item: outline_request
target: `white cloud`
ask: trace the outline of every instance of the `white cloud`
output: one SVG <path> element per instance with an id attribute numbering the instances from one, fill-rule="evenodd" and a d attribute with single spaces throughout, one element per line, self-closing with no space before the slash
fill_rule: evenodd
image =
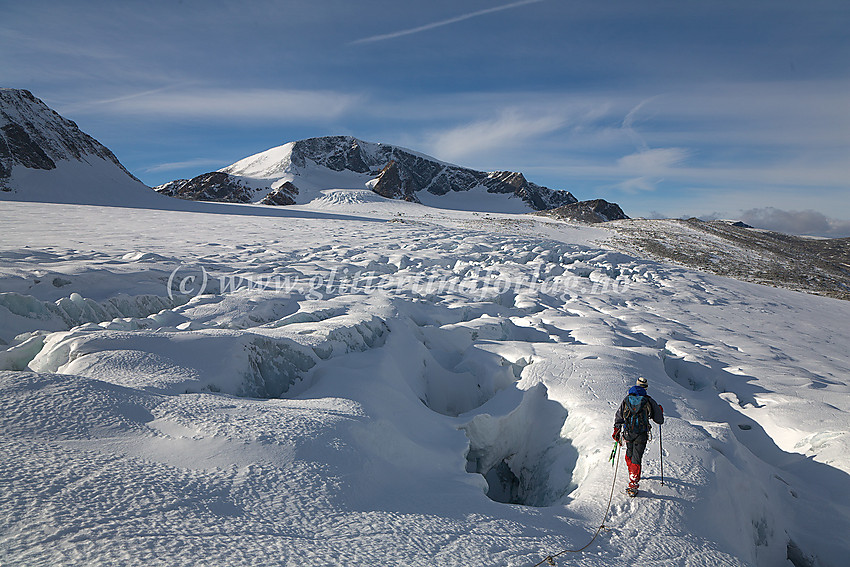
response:
<path id="1" fill-rule="evenodd" d="M 649 175 L 663 175 L 669 172 L 670 168 L 676 167 L 686 161 L 689 155 L 688 150 L 681 148 L 657 148 L 638 152 L 620 158 L 617 162 L 618 167 L 626 172 L 631 172 Z"/>
<path id="2" fill-rule="evenodd" d="M 629 193 L 655 190 L 656 184 L 663 179 L 688 158 L 689 152 L 682 148 L 659 148 L 655 149 L 648 149 L 624 156 L 617 160 L 617 170 L 621 175 L 633 176 L 618 184 L 619 188 Z"/>
<path id="3" fill-rule="evenodd" d="M 507 110 L 495 119 L 478 121 L 440 132 L 432 133 L 428 144 L 435 155 L 447 160 L 458 160 L 502 149 L 513 148 L 530 139 L 560 129 L 565 124 L 565 118 L 556 115 L 540 116 L 530 116 L 514 110 Z"/>
<path id="4" fill-rule="evenodd" d="M 656 188 L 655 181 L 647 177 L 636 177 L 625 180 L 616 186 L 621 190 L 627 193 L 633 193 L 654 191 Z"/>
<path id="5" fill-rule="evenodd" d="M 748 209 L 741 213 L 741 221 L 756 227 L 791 234 L 836 237 L 850 237 L 850 221 L 831 218 L 822 213 L 812 210 L 792 211 L 769 207 Z"/>

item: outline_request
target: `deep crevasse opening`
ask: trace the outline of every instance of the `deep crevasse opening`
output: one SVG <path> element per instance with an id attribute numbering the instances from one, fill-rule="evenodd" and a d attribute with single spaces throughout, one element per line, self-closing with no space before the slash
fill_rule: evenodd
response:
<path id="1" fill-rule="evenodd" d="M 540 384 L 526 391 L 516 390 L 504 393 L 520 397 L 519 404 L 506 415 L 494 416 L 482 412 L 460 428 L 465 431 L 470 443 L 467 455 L 467 472 L 481 474 L 488 483 L 487 496 L 497 502 L 539 507 L 551 506 L 559 502 L 574 489 L 573 475 L 579 454 L 570 441 L 560 435 L 568 412 L 562 405 L 549 399 L 544 385 Z"/>

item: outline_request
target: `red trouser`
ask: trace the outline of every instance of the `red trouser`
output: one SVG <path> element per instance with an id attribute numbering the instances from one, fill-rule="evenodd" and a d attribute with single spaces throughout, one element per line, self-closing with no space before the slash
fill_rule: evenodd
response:
<path id="1" fill-rule="evenodd" d="M 648 433 L 644 433 L 631 437 L 625 437 L 624 439 L 626 446 L 626 460 L 629 471 L 629 487 L 637 489 L 640 479 L 642 458 L 648 442 Z"/>
<path id="2" fill-rule="evenodd" d="M 633 462 L 628 455 L 625 458 L 628 466 L 629 476 L 629 487 L 637 489 L 639 486 L 640 477 L 641 473 L 641 465 Z"/>

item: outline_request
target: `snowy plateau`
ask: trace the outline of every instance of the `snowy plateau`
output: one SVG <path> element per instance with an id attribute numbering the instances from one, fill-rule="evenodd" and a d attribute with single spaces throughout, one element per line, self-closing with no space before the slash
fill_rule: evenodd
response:
<path id="1" fill-rule="evenodd" d="M 93 183 L 78 161 L 55 158 L 52 170 L 6 162 L 9 184 L 32 176 L 36 199 L 20 191 L 0 207 L 0 565 L 338 566 L 534 566 L 552 556 L 558 566 L 844 566 L 850 553 L 850 354 L 847 349 L 850 302 L 725 278 L 622 251 L 615 228 L 522 214 L 456 210 L 379 196 L 366 188 L 319 189 L 309 202 L 282 207 L 187 201 L 144 192 L 108 158 L 91 162 L 122 181 Z M 642 375 L 667 416 L 647 448 L 640 496 L 628 498 L 622 453 L 609 463 L 613 416 L 628 388 Z"/>

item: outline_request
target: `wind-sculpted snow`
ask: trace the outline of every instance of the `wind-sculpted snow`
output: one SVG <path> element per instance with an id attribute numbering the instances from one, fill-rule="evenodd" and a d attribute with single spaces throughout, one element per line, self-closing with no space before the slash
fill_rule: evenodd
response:
<path id="1" fill-rule="evenodd" d="M 500 565 L 530 567 L 552 553 L 584 545 L 602 521 L 616 468 L 609 461 L 613 415 L 630 384 L 643 375 L 668 419 L 647 448 L 640 498 L 628 499 L 621 461 L 610 515 L 592 547 L 568 560 L 574 565 L 844 565 L 850 509 L 840 496 L 850 491 L 850 360 L 846 351 L 849 303 L 728 280 L 618 253 L 591 242 L 603 233 L 542 218 L 440 211 L 411 203 L 364 197 L 361 189 L 271 216 L 240 214 L 144 210 L 99 212 L 80 208 L 15 203 L 0 211 L 1 221 L 17 223 L 0 253 L 2 340 L 0 386 L 0 562 L 4 565 Z M 53 224 L 50 234 L 19 220 L 26 216 Z M 663 484 L 658 441 L 663 434 Z"/>
<path id="2" fill-rule="evenodd" d="M 23 343 L 32 344 L 44 331 L 66 329 L 87 323 L 96 323 L 112 321 L 114 325 L 122 325 L 115 320 L 122 318 L 146 318 L 145 322 L 151 325 L 155 324 L 160 313 L 183 302 L 185 298 L 177 297 L 173 299 L 154 295 L 129 296 L 120 295 L 101 302 L 86 298 L 75 292 L 54 302 L 40 300 L 30 295 L 23 295 L 12 292 L 0 293 L 0 321 L 3 325 L 0 343 L 10 344 L 14 347 Z M 6 368 L 3 362 L 4 358 L 0 352 L 0 368 Z M 138 322 L 136 328 L 142 327 L 146 323 Z M 19 347 L 16 352 L 24 352 Z"/>

